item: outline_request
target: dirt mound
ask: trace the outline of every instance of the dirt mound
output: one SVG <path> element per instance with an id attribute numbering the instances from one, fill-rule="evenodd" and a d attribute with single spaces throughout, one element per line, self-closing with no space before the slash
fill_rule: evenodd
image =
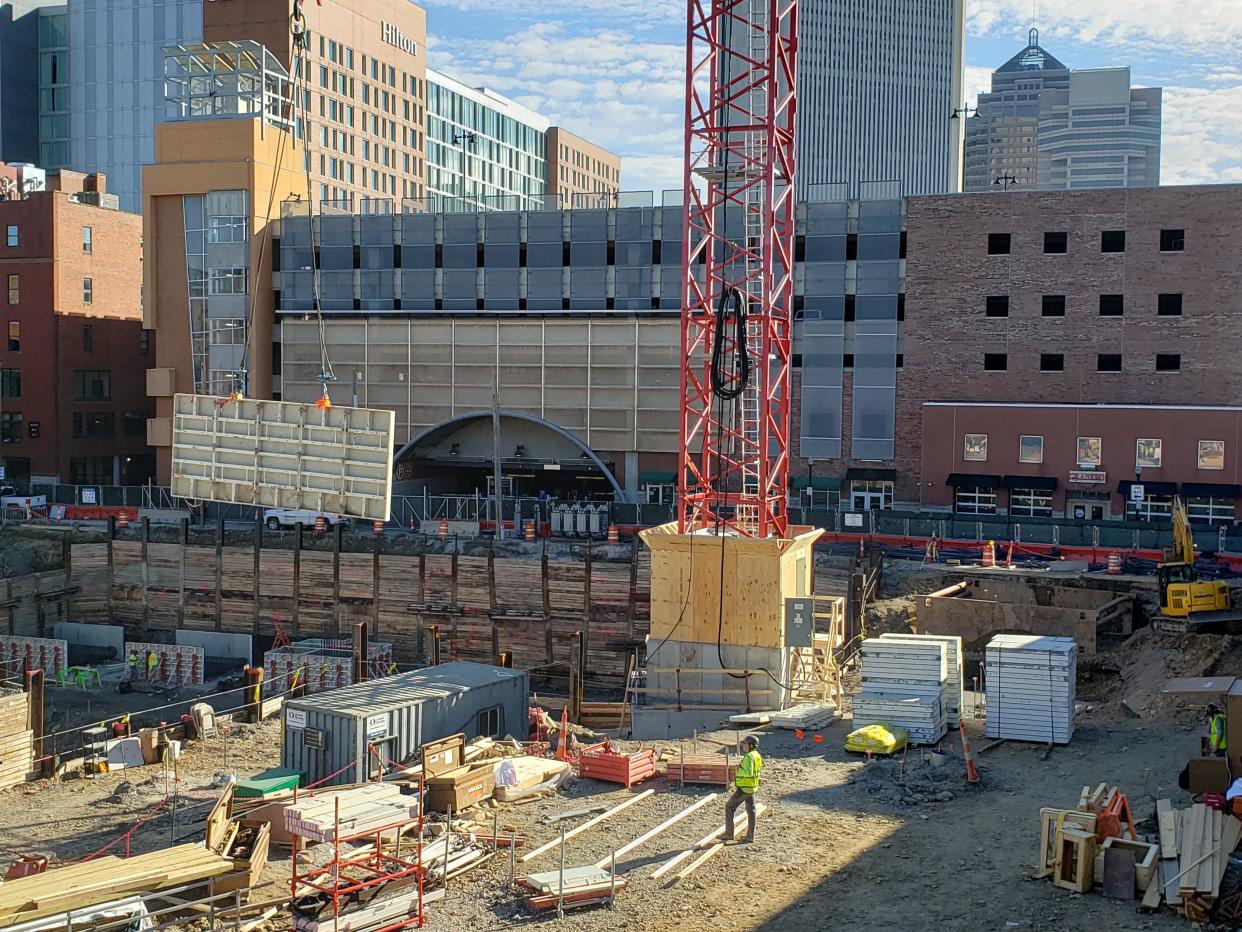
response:
<path id="1" fill-rule="evenodd" d="M 961 796 L 997 788 L 994 778 L 981 773 L 979 783 L 972 786 L 965 781 L 965 761 L 960 755 L 942 752 L 937 754 L 913 750 L 904 758 L 887 758 L 874 760 L 854 776 L 852 782 L 860 786 L 870 799 L 891 805 L 922 806 L 938 803 L 947 803 Z"/>
<path id="2" fill-rule="evenodd" d="M 1134 712 L 1144 716 L 1170 713 L 1186 705 L 1186 698 L 1163 694 L 1162 690 L 1170 679 L 1178 677 L 1200 677 L 1223 673 L 1232 675 L 1242 668 L 1242 638 L 1228 635 L 1196 634 L 1167 634 L 1143 627 L 1125 641 L 1118 649 L 1101 656 L 1090 671 L 1105 674 L 1094 681 L 1090 697 L 1099 701 L 1122 701 Z"/>

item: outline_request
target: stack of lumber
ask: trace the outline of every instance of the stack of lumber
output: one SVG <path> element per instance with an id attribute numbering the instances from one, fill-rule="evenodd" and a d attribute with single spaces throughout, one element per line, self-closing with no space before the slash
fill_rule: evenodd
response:
<path id="1" fill-rule="evenodd" d="M 615 877 L 606 870 L 596 867 L 565 868 L 563 875 L 558 871 L 543 872 L 519 878 L 517 882 L 528 890 L 527 900 L 530 906 L 540 912 L 557 909 L 559 904 L 566 908 L 605 904 L 612 894 L 625 888 L 626 880 L 619 875 Z"/>
<path id="2" fill-rule="evenodd" d="M 905 729 L 910 744 L 934 744 L 944 736 L 946 729 L 945 709 L 943 699 L 949 678 L 947 646 L 943 641 L 923 639 L 918 640 L 871 638 L 864 640 L 860 648 L 862 688 L 853 698 L 854 729 L 877 724 Z"/>
<path id="3" fill-rule="evenodd" d="M 300 798 L 284 810 L 286 830 L 293 835 L 320 842 L 333 841 L 338 829 L 341 838 L 358 835 L 385 827 L 395 826 L 417 817 L 417 798 L 402 793 L 401 787 L 390 783 L 378 783 L 360 786 L 342 793 L 336 793 L 329 796 L 313 796 Z"/>
<path id="4" fill-rule="evenodd" d="M 1196 804 L 1176 814 L 1176 872 L 1173 878 L 1163 876 L 1172 868 L 1171 858 L 1162 858 L 1162 880 L 1166 901 L 1184 917 L 1196 923 L 1205 923 L 1220 891 L 1220 887 L 1231 853 L 1235 850 L 1242 835 L 1242 821 L 1202 804 Z M 1162 855 L 1165 848 L 1162 831 Z"/>
<path id="5" fill-rule="evenodd" d="M 29 713 L 28 694 L 18 691 L 0 693 L 0 789 L 5 789 L 24 782 L 34 768 L 32 739 L 33 734 L 29 727 Z"/>
<path id="6" fill-rule="evenodd" d="M 942 700 L 947 725 L 951 728 L 956 728 L 959 723 L 963 701 L 962 640 L 960 636 L 904 634 L 887 633 L 880 636 L 880 640 L 917 642 L 937 641 L 945 644 L 947 676 L 942 689 Z"/>
<path id="7" fill-rule="evenodd" d="M 494 852 L 477 843 L 464 841 L 454 832 L 440 838 L 424 843 L 421 858 L 417 860 L 427 871 L 426 877 L 428 883 L 438 883 L 445 879 L 453 879 L 484 864 L 494 856 Z M 444 837 L 448 838 L 447 846 Z"/>
<path id="8" fill-rule="evenodd" d="M 1073 638 L 1020 635 L 997 635 L 988 643 L 985 654 L 986 688 L 986 712 L 985 735 L 989 737 L 1057 744 L 1068 743 L 1073 734 L 1076 675 L 1077 645 Z"/>
<path id="9" fill-rule="evenodd" d="M 233 860 L 213 853 L 196 844 L 186 844 L 126 859 L 110 856 L 103 856 L 87 862 L 51 869 L 44 873 L 5 881 L 0 889 L 0 928 L 112 901 L 131 893 L 150 892 L 192 884 L 232 872 L 234 868 Z"/>
<path id="10" fill-rule="evenodd" d="M 622 728 L 629 723 L 630 715 L 629 704 L 621 702 L 582 702 L 577 724 L 596 730 L 601 730 Z"/>
<path id="11" fill-rule="evenodd" d="M 671 780 L 676 780 L 680 783 L 732 785 L 737 764 L 737 760 L 732 760 L 727 756 L 707 754 L 686 754 L 669 762 L 667 774 Z"/>
<path id="12" fill-rule="evenodd" d="M 838 716 L 835 703 L 828 701 L 821 703 L 801 703 L 779 712 L 765 713 L 773 727 L 789 730 L 814 730 L 831 723 Z M 729 720 L 733 721 L 739 717 L 735 716 Z"/>
<path id="13" fill-rule="evenodd" d="M 620 784 L 627 787 L 656 775 L 656 750 L 652 748 L 626 754 L 614 752 L 606 739 L 603 743 L 585 748 L 579 755 L 579 776 Z"/>

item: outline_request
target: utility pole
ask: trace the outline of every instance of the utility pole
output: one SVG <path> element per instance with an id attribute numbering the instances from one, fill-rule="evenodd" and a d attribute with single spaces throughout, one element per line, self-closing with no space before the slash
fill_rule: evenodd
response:
<path id="1" fill-rule="evenodd" d="M 495 516 L 496 520 L 495 537 L 503 540 L 502 473 L 500 416 L 498 402 L 498 384 L 492 395 L 493 447 L 493 476 L 495 500 Z"/>

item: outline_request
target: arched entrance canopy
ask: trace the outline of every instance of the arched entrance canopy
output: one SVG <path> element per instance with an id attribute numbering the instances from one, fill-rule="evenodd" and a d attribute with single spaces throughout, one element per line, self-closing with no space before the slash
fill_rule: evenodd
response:
<path id="1" fill-rule="evenodd" d="M 571 432 L 553 422 L 525 413 L 500 409 L 500 418 L 523 420 L 546 428 L 572 444 L 594 463 L 613 488 L 618 502 L 630 502 L 630 497 L 622 488 L 609 468 L 591 448 Z M 453 429 L 475 420 L 492 418 L 492 410 L 479 410 L 460 414 L 419 431 L 394 455 L 394 463 L 411 454 L 420 443 L 436 440 L 451 433 Z"/>

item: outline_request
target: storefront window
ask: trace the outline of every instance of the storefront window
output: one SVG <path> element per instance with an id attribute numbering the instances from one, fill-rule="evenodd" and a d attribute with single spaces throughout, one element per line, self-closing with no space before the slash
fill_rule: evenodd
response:
<path id="1" fill-rule="evenodd" d="M 1235 503 L 1233 499 L 1216 497 L 1187 497 L 1185 501 L 1187 516 L 1192 523 L 1207 524 L 1230 523 L 1235 520 Z"/>
<path id="2" fill-rule="evenodd" d="M 964 447 L 963 458 L 967 461 L 983 462 L 987 460 L 987 435 L 969 433 L 964 436 Z"/>
<path id="3" fill-rule="evenodd" d="M 1172 512 L 1172 495 L 1148 495 L 1135 505 L 1135 517 L 1139 519 L 1163 519 L 1169 517 Z"/>
<path id="4" fill-rule="evenodd" d="M 1200 440 L 1198 444 L 1198 456 L 1197 460 L 1198 468 L 1215 470 L 1224 469 L 1224 441 L 1218 440 Z"/>
<path id="5" fill-rule="evenodd" d="M 1136 467 L 1141 468 L 1160 468 L 1162 455 L 1162 439 L 1138 439 L 1136 445 Z"/>
<path id="6" fill-rule="evenodd" d="M 1019 460 L 1023 463 L 1039 464 L 1043 462 L 1043 446 L 1044 440 L 1043 436 L 1025 435 L 1020 437 Z"/>
<path id="7" fill-rule="evenodd" d="M 974 488 L 958 488 L 955 495 L 956 511 L 963 514 L 996 514 L 996 489 L 991 487 L 978 487 Z"/>
<path id="8" fill-rule="evenodd" d="M 851 511 L 885 510 L 892 508 L 893 486 L 893 481 L 877 480 L 851 480 Z"/>
<path id="9" fill-rule="evenodd" d="M 1048 490 L 1026 489 L 1014 488 L 1010 494 L 1009 514 L 1013 516 L 1032 517 L 1052 517 L 1052 492 Z"/>
<path id="10" fill-rule="evenodd" d="M 1077 463 L 1081 466 L 1098 466 L 1102 461 L 1102 442 L 1100 437 L 1077 437 Z"/>

